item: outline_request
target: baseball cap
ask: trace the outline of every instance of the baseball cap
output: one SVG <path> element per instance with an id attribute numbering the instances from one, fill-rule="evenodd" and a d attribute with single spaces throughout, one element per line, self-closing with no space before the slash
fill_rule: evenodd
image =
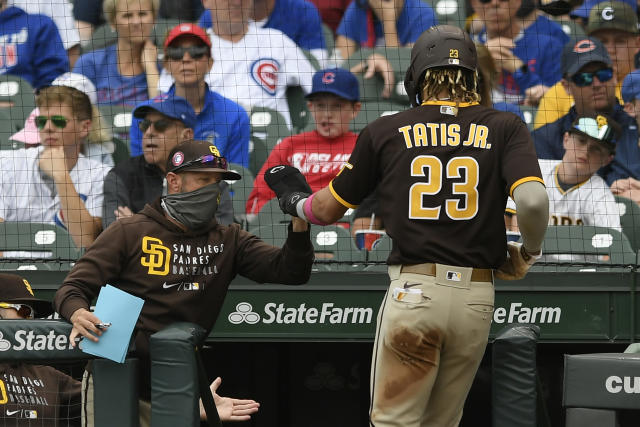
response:
<path id="1" fill-rule="evenodd" d="M 46 317 L 54 312 L 52 305 L 49 301 L 42 300 L 35 297 L 28 281 L 24 278 L 15 274 L 0 273 L 0 302 L 13 303 L 24 303 L 34 308 L 37 317 Z"/>
<path id="2" fill-rule="evenodd" d="M 66 72 L 57 77 L 51 84 L 53 86 L 64 86 L 76 89 L 87 95 L 92 105 L 97 105 L 97 93 L 95 85 L 88 78 L 81 74 L 70 72 Z"/>
<path id="3" fill-rule="evenodd" d="M 625 76 L 621 89 L 621 93 L 624 103 L 632 102 L 636 99 L 640 99 L 640 70 L 634 70 Z"/>
<path id="4" fill-rule="evenodd" d="M 204 172 L 221 172 L 223 180 L 240 180 L 242 176 L 235 172 L 228 170 L 228 163 L 225 158 L 221 156 L 216 146 L 207 141 L 197 140 L 187 140 L 174 147 L 168 155 L 166 169 L 169 172 L 197 171 Z"/>
<path id="5" fill-rule="evenodd" d="M 592 37 L 585 37 L 577 40 L 571 41 L 564 46 L 562 57 L 562 72 L 563 76 L 571 76 L 578 72 L 581 68 L 590 63 L 595 62 L 601 62 L 611 67 L 612 62 L 605 47 L 599 39 Z"/>
<path id="6" fill-rule="evenodd" d="M 619 125 L 610 118 L 602 114 L 599 114 L 594 116 L 586 115 L 577 117 L 573 122 L 569 132 L 584 135 L 595 140 L 613 153 L 615 149 L 616 138 L 619 133 L 620 129 Z"/>
<path id="7" fill-rule="evenodd" d="M 591 9 L 587 25 L 587 33 L 590 35 L 599 30 L 608 29 L 618 30 L 634 34 L 638 34 L 638 19 L 635 11 L 628 3 L 621 1 L 604 1 L 596 5 Z"/>
<path id="8" fill-rule="evenodd" d="M 34 145 L 40 143 L 40 139 L 39 132 L 35 123 L 35 117 L 39 115 L 39 108 L 35 108 L 29 115 L 25 122 L 25 125 L 23 129 L 15 133 L 9 137 L 9 140 L 21 142 L 28 145 Z"/>
<path id="9" fill-rule="evenodd" d="M 331 68 L 317 71 L 312 78 L 312 89 L 310 93 L 306 95 L 306 98 L 311 98 L 315 95 L 322 93 L 330 93 L 350 101 L 358 101 L 360 96 L 359 91 L 359 85 L 356 76 L 348 70 L 341 68 Z"/>
<path id="10" fill-rule="evenodd" d="M 591 11 L 593 7 L 606 0 L 587 0 L 572 10 L 569 15 L 573 18 L 581 18 L 588 19 Z M 630 5 L 634 11 L 637 11 L 637 3 L 633 0 L 620 0 Z"/>
<path id="11" fill-rule="evenodd" d="M 195 128 L 197 120 L 195 112 L 187 100 L 174 94 L 164 93 L 140 104 L 134 109 L 133 114 L 134 118 L 142 119 L 150 112 L 158 112 L 168 117 L 181 121 L 188 128 Z"/>
<path id="12" fill-rule="evenodd" d="M 191 35 L 197 37 L 202 41 L 209 47 L 211 47 L 211 42 L 205 30 L 197 25 L 192 23 L 184 23 L 176 26 L 171 29 L 167 35 L 164 44 L 164 48 L 168 47 L 175 39 L 181 36 L 187 35 Z"/>

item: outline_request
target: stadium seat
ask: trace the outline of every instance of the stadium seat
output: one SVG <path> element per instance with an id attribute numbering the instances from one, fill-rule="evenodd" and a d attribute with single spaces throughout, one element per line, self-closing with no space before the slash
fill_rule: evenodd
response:
<path id="1" fill-rule="evenodd" d="M 151 35 L 151 39 L 158 48 L 159 55 L 162 55 L 163 48 L 165 39 L 168 33 L 172 28 L 181 23 L 181 21 L 177 19 L 158 18 L 152 31 Z"/>
<path id="2" fill-rule="evenodd" d="M 113 28 L 108 24 L 103 24 L 95 29 L 92 34 L 91 39 L 87 43 L 82 46 L 82 52 L 83 54 L 94 50 L 101 49 L 112 44 L 116 43 L 117 39 L 117 34 Z"/>
<path id="3" fill-rule="evenodd" d="M 634 251 L 640 250 L 640 206 L 633 201 L 625 197 L 618 196 L 614 196 L 617 203 L 620 215 L 620 220 L 623 232 L 629 241 L 630 244 Z"/>
<path id="4" fill-rule="evenodd" d="M 286 93 L 286 97 L 289 109 L 291 121 L 294 133 L 299 133 L 308 129 L 309 124 L 314 125 L 308 109 L 304 91 L 300 86 L 292 86 L 287 88 Z"/>
<path id="5" fill-rule="evenodd" d="M 392 247 L 392 240 L 388 235 L 384 235 L 378 242 L 371 251 L 368 252 L 367 260 L 368 262 L 385 263 L 391 251 Z"/>
<path id="6" fill-rule="evenodd" d="M 327 52 L 327 58 L 330 58 L 333 53 L 333 52 L 335 45 L 335 40 L 333 32 L 329 26 L 325 23 L 323 23 L 322 26 L 323 35 L 325 40 Z"/>
<path id="7" fill-rule="evenodd" d="M 371 122 L 379 117 L 394 114 L 404 110 L 408 107 L 392 102 L 384 101 L 386 102 L 363 102 L 361 111 L 351 124 L 351 127 L 354 132 L 358 133 Z"/>
<path id="8" fill-rule="evenodd" d="M 79 258 L 82 252 L 73 242 L 69 233 L 64 229 L 58 226 L 51 224 L 24 222 L 2 222 L 0 225 L 0 252 L 15 251 L 36 253 L 46 255 L 36 257 L 57 260 L 74 260 Z"/>
<path id="9" fill-rule="evenodd" d="M 0 76 L 0 110 L 7 110 L 9 118 L 12 122 L 14 129 L 19 130 L 23 128 L 26 119 L 32 111 L 36 108 L 34 90 L 28 81 L 13 75 L 4 74 Z"/>
<path id="10" fill-rule="evenodd" d="M 229 170 L 239 173 L 242 177 L 242 179 L 236 181 L 226 180 L 230 190 L 233 204 L 234 220 L 238 223 L 246 227 L 247 219 L 245 209 L 246 202 L 253 187 L 254 176 L 249 169 L 242 166 L 242 165 L 231 163 L 229 166 Z"/>
<path id="11" fill-rule="evenodd" d="M 446 24 L 464 28 L 465 20 L 467 16 L 466 9 L 466 2 L 462 0 L 428 0 L 428 2 L 432 7 L 440 25 Z"/>
<path id="12" fill-rule="evenodd" d="M 113 134 L 114 137 L 124 141 L 129 141 L 129 131 L 132 121 L 132 107 L 120 105 L 103 105 L 99 107 L 107 123 L 111 125 Z"/>
<path id="13" fill-rule="evenodd" d="M 543 258 L 540 263 L 533 266 L 531 271 L 591 271 L 595 269 L 584 265 L 569 265 L 573 263 L 601 265 L 598 268 L 614 265 L 634 265 L 636 261 L 636 255 L 625 235 L 620 231 L 603 227 L 591 226 L 549 226 L 547 230 L 543 244 Z M 553 266 L 545 266 L 544 262 L 559 263 Z"/>
<path id="14" fill-rule="evenodd" d="M 555 21 L 560 24 L 563 30 L 569 37 L 573 37 L 580 38 L 586 36 L 584 28 L 575 21 L 571 19 L 556 19 Z"/>
<path id="15" fill-rule="evenodd" d="M 284 117 L 276 111 L 265 107 L 255 107 L 251 109 L 250 115 L 251 140 L 249 156 L 249 168 L 254 175 L 257 174 L 270 152 L 280 141 L 284 137 L 290 135 L 290 131 L 287 126 Z"/>
<path id="16" fill-rule="evenodd" d="M 113 147 L 113 151 L 111 154 L 115 165 L 117 165 L 121 162 L 131 157 L 130 156 L 129 144 L 125 141 L 118 138 L 113 138 L 112 141 Z"/>
<path id="17" fill-rule="evenodd" d="M 262 225 L 250 231 L 267 243 L 278 247 L 282 247 L 286 240 L 288 232 L 288 224 L 271 224 L 269 225 Z"/>
<path id="18" fill-rule="evenodd" d="M 534 122 L 535 114 L 536 116 L 537 107 L 523 105 L 519 105 L 519 107 L 523 113 L 524 119 L 525 124 L 526 124 L 529 131 L 533 131 Z"/>
<path id="19" fill-rule="evenodd" d="M 248 215 L 247 218 L 250 232 L 259 227 L 275 224 L 288 224 L 291 220 L 290 216 L 282 212 L 278 203 L 278 201 L 275 197 L 264 205 L 257 215 Z"/>
<path id="20" fill-rule="evenodd" d="M 364 263 L 366 259 L 366 251 L 358 250 L 350 233 L 347 229 L 337 225 L 329 225 L 325 226 L 311 225 L 311 238 L 314 249 L 316 262 L 331 262 L 354 263 Z"/>
<path id="21" fill-rule="evenodd" d="M 17 122 L 13 121 L 11 115 L 11 110 L 7 108 L 0 108 L 0 150 L 8 150 L 20 148 L 24 148 L 24 143 L 19 142 L 10 140 L 11 135 L 18 130 L 16 127 Z"/>

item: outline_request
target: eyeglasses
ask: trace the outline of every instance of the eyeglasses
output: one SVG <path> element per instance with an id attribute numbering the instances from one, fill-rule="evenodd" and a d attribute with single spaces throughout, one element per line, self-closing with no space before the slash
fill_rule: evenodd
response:
<path id="1" fill-rule="evenodd" d="M 579 87 L 585 87 L 591 85 L 593 81 L 594 76 L 598 78 L 599 81 L 603 83 L 608 81 L 612 79 L 613 75 L 613 68 L 606 68 L 593 72 L 584 72 L 575 74 L 571 78 L 575 85 Z"/>
<path id="2" fill-rule="evenodd" d="M 172 171 L 173 172 L 198 164 L 206 164 L 210 163 L 213 167 L 226 170 L 228 169 L 228 165 L 226 159 L 222 157 L 215 156 L 210 154 L 211 155 L 204 155 L 198 158 L 189 161 L 174 168 Z"/>
<path id="3" fill-rule="evenodd" d="M 163 132 L 167 130 L 167 129 L 171 124 L 173 120 L 165 119 L 161 119 L 154 121 L 144 119 L 139 122 L 139 128 L 144 134 L 147 130 L 152 124 L 158 132 Z"/>
<path id="4" fill-rule="evenodd" d="M 0 302 L 0 308 L 11 308 L 15 309 L 20 317 L 27 319 L 34 319 L 34 310 L 31 306 L 24 304 L 15 304 Z"/>
<path id="5" fill-rule="evenodd" d="M 55 115 L 50 117 L 44 116 L 35 116 L 35 122 L 37 129 L 41 130 L 45 127 L 48 120 L 51 120 L 54 126 L 60 129 L 64 129 L 67 126 L 68 120 L 65 116 Z"/>
<path id="6" fill-rule="evenodd" d="M 188 52 L 191 58 L 195 60 L 198 60 L 204 57 L 209 52 L 209 48 L 206 46 L 189 46 L 187 47 L 169 47 L 166 49 L 165 56 L 172 60 L 182 60 L 186 52 Z"/>

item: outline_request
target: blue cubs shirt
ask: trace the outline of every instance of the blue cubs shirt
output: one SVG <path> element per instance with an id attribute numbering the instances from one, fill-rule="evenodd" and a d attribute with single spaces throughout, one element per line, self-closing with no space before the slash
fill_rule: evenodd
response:
<path id="1" fill-rule="evenodd" d="M 264 24 L 262 28 L 270 28 L 280 30 L 295 42 L 300 48 L 308 50 L 317 49 L 326 49 L 326 43 L 323 35 L 321 18 L 317 8 L 313 3 L 305 0 L 276 0 L 273 10 Z M 212 28 L 213 25 L 210 10 L 206 9 L 200 18 L 198 25 L 206 29 Z"/>
<path id="2" fill-rule="evenodd" d="M 0 14 L 0 74 L 10 74 L 19 76 L 26 80 L 36 89 L 49 85 L 58 76 L 69 71 L 69 65 L 67 53 L 64 47 L 56 25 L 51 18 L 38 14 L 29 14 L 16 7 L 9 7 Z"/>
<path id="3" fill-rule="evenodd" d="M 531 36 L 544 35 L 553 37 L 563 46 L 569 42 L 570 38 L 564 31 L 559 23 L 552 20 L 545 16 L 540 15 L 535 21 L 524 30 L 525 36 Z M 485 44 L 487 40 L 486 30 L 484 28 L 481 32 L 473 36 L 474 40 L 479 42 Z"/>
<path id="4" fill-rule="evenodd" d="M 144 73 L 134 76 L 122 76 L 119 72 L 116 45 L 114 44 L 102 49 L 94 50 L 83 55 L 79 58 L 74 67 L 73 72 L 82 74 L 89 78 L 96 87 L 97 93 L 98 104 L 119 104 L 132 107 L 141 102 L 149 99 L 146 76 Z"/>
<path id="5" fill-rule="evenodd" d="M 432 26 L 437 24 L 437 19 L 433 10 L 428 4 L 420 0 L 405 0 L 403 8 L 397 20 L 397 29 L 399 42 L 403 45 L 415 42 L 423 32 Z M 368 37 L 367 28 L 367 10 L 359 6 L 357 1 L 352 1 L 347 8 L 341 21 L 336 31 L 336 35 L 341 35 L 357 42 L 361 45 L 367 42 Z M 377 40 L 375 45 L 381 45 L 381 41 L 384 40 L 384 36 L 382 24 L 376 17 L 374 27 Z"/>
<path id="6" fill-rule="evenodd" d="M 208 141 L 215 145 L 228 162 L 235 163 L 248 167 L 249 159 L 249 140 L 250 132 L 249 119 L 246 112 L 241 106 L 213 91 L 207 89 L 203 109 L 197 116 L 196 126 L 194 130 L 194 139 Z M 137 156 L 142 154 L 142 133 L 139 128 L 140 119 L 133 117 L 130 132 L 130 142 L 131 156 Z M 171 94 L 175 93 L 175 85 L 167 92 Z"/>

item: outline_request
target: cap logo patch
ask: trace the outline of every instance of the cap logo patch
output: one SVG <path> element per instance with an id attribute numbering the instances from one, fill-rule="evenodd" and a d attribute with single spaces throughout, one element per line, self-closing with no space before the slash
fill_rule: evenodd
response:
<path id="1" fill-rule="evenodd" d="M 612 7 L 608 6 L 603 9 L 601 13 L 602 19 L 606 21 L 610 21 L 614 19 L 614 10 Z"/>
<path id="2" fill-rule="evenodd" d="M 276 94 L 278 73 L 280 66 L 277 60 L 270 58 L 260 58 L 252 63 L 250 70 L 250 74 L 255 83 L 271 96 L 275 96 Z"/>
<path id="3" fill-rule="evenodd" d="M 220 153 L 216 146 L 214 145 L 210 145 L 209 148 L 210 151 L 214 156 L 221 157 Z"/>
<path id="4" fill-rule="evenodd" d="M 596 118 L 597 125 L 599 129 L 603 127 L 604 126 L 608 125 L 608 121 L 607 120 L 604 116 L 600 115 L 599 114 Z"/>
<path id="5" fill-rule="evenodd" d="M 180 26 L 180 30 L 183 31 L 189 31 L 191 30 L 191 26 L 188 24 L 183 24 Z"/>
<path id="6" fill-rule="evenodd" d="M 167 93 L 162 93 L 153 98 L 153 103 L 160 103 L 164 101 L 169 98 L 169 94 Z"/>
<path id="7" fill-rule="evenodd" d="M 172 162 L 173 166 L 177 166 L 176 167 L 182 164 L 184 160 L 184 156 L 183 152 L 179 151 L 175 153 L 172 158 Z"/>
<path id="8" fill-rule="evenodd" d="M 334 72 L 326 72 L 322 77 L 322 83 L 327 84 L 331 84 L 335 82 L 335 77 L 336 77 Z"/>
<path id="9" fill-rule="evenodd" d="M 597 48 L 595 44 L 592 40 L 586 39 L 577 42 L 573 50 L 574 52 L 579 54 L 588 52 L 592 51 Z"/>
<path id="10" fill-rule="evenodd" d="M 33 296 L 34 296 L 34 294 L 31 287 L 29 283 L 26 279 L 23 279 L 23 283 L 24 283 L 29 293 Z"/>
<path id="11" fill-rule="evenodd" d="M 451 65 L 459 65 L 459 59 L 451 58 L 448 59 L 448 64 Z"/>
<path id="12" fill-rule="evenodd" d="M 449 57 L 452 58 L 459 58 L 459 53 L 458 49 L 450 49 L 449 53 Z"/>

